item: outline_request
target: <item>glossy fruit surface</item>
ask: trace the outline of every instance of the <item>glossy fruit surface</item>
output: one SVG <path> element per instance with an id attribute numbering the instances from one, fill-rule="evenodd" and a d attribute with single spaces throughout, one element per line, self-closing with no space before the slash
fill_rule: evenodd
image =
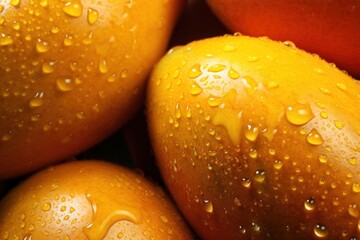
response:
<path id="1" fill-rule="evenodd" d="M 143 101 L 146 78 L 152 66 L 165 51 L 173 27 L 183 4 L 183 0 L 127 1 L 103 1 L 79 0 L 66 1 L 60 0 L 50 1 L 44 0 L 38 1 L 23 0 L 19 1 L 1 1 L 0 7 L 0 179 L 21 175 L 80 152 L 99 142 L 127 122 L 139 108 Z"/>
<path id="2" fill-rule="evenodd" d="M 92 240 L 107 239 L 192 239 L 189 230 L 172 203 L 164 192 L 141 175 L 126 168 L 109 163 L 97 161 L 76 161 L 52 167 L 35 174 L 15 188 L 4 198 L 0 205 L 0 235 L 2 239 L 88 239 Z"/>
<path id="3" fill-rule="evenodd" d="M 194 42 L 182 47 L 173 48 L 155 68 L 149 83 L 147 103 L 147 109 L 150 137 L 162 176 L 177 204 L 197 233 L 204 239 L 349 239 L 360 236 L 360 170 L 358 162 L 360 158 L 360 118 L 358 112 L 360 104 L 360 87 L 358 82 L 322 59 L 298 49 L 290 42 L 275 42 L 265 38 L 254 38 L 242 36 L 223 36 Z"/>
<path id="4" fill-rule="evenodd" d="M 276 1 L 256 0 L 206 0 L 214 12 L 231 31 L 238 32 L 252 36 L 267 36 L 275 40 L 287 41 L 288 40 L 292 41 L 299 47 L 309 52 L 318 54 L 329 62 L 333 62 L 340 68 L 346 70 L 360 80 L 360 66 L 359 62 L 360 48 L 360 0 L 319 0 L 307 1 L 295 0 L 291 1 L 285 0 Z"/>

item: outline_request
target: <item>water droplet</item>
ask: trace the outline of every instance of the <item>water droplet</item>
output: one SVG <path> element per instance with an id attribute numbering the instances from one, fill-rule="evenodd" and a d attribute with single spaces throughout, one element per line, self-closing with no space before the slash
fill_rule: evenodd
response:
<path id="1" fill-rule="evenodd" d="M 88 238 L 89 239 L 104 239 L 104 238 L 111 227 L 116 223 L 120 221 L 127 221 L 134 224 L 139 224 L 141 220 L 141 214 L 139 210 L 131 207 L 123 203 L 119 204 L 116 199 L 107 199 L 105 202 L 103 199 L 94 197 L 87 193 L 86 197 L 90 204 L 93 212 L 91 223 L 84 228 L 83 227 L 83 231 Z"/>
<path id="2" fill-rule="evenodd" d="M 283 164 L 281 160 L 275 160 L 273 165 L 275 169 L 280 170 L 282 168 Z"/>
<path id="3" fill-rule="evenodd" d="M 313 112 L 311 110 L 310 106 L 307 104 L 303 105 L 303 104 L 296 106 L 287 106 L 285 112 L 287 120 L 292 124 L 297 125 L 303 125 L 310 121 L 310 120 L 314 118 Z"/>
<path id="4" fill-rule="evenodd" d="M 226 67 L 226 66 L 222 64 L 217 64 L 213 65 L 208 68 L 208 72 L 216 72 L 214 73 L 222 71 L 227 68 Z"/>
<path id="5" fill-rule="evenodd" d="M 88 33 L 84 39 L 82 40 L 83 44 L 88 45 L 90 45 L 91 44 L 93 40 L 92 41 L 93 36 L 93 32 L 92 31 L 88 32 Z"/>
<path id="6" fill-rule="evenodd" d="M 256 141 L 259 134 L 259 128 L 255 126 L 249 125 L 251 124 L 247 124 L 245 131 L 245 135 L 246 139 L 247 139 L 252 142 L 255 142 Z"/>
<path id="7" fill-rule="evenodd" d="M 241 206 L 241 203 L 239 198 L 235 197 L 234 200 L 234 204 L 237 206 Z"/>
<path id="8" fill-rule="evenodd" d="M 104 73 L 103 74 L 108 72 L 108 68 L 107 63 L 105 59 L 101 59 L 103 60 L 100 60 L 99 65 L 99 69 L 100 73 Z"/>
<path id="9" fill-rule="evenodd" d="M 245 91 L 247 92 L 248 96 L 253 96 L 257 90 L 258 88 L 258 84 L 255 80 L 255 79 L 250 76 L 244 76 L 242 79 L 242 81 L 244 85 Z"/>
<path id="10" fill-rule="evenodd" d="M 224 46 L 223 51 L 226 52 L 232 52 L 236 50 L 237 48 L 237 46 L 233 44 L 228 44 Z"/>
<path id="11" fill-rule="evenodd" d="M 317 237 L 322 238 L 326 237 L 328 235 L 328 231 L 325 225 L 321 224 L 316 224 L 314 227 L 314 232 Z"/>
<path id="12" fill-rule="evenodd" d="M 29 105 L 32 109 L 33 108 L 39 107 L 43 105 L 43 102 L 44 92 L 37 92 L 34 97 L 30 100 Z"/>
<path id="13" fill-rule="evenodd" d="M 19 0 L 10 0 L 10 4 L 15 7 L 18 7 L 19 6 L 21 1 Z"/>
<path id="14" fill-rule="evenodd" d="M 168 219 L 166 216 L 161 215 L 160 218 L 162 222 L 167 223 L 168 223 L 169 220 Z"/>
<path id="15" fill-rule="evenodd" d="M 328 113 L 324 111 L 322 111 L 321 110 L 320 115 L 323 119 L 327 119 L 328 117 Z"/>
<path id="16" fill-rule="evenodd" d="M 260 232 L 260 228 L 261 229 L 259 225 L 254 222 L 252 222 L 251 225 L 252 230 L 256 232 Z"/>
<path id="17" fill-rule="evenodd" d="M 306 210 L 310 211 L 314 209 L 315 207 L 315 198 L 313 197 L 309 197 L 311 198 L 307 198 L 304 203 L 304 206 Z"/>
<path id="18" fill-rule="evenodd" d="M 306 139 L 309 144 L 318 146 L 322 144 L 323 144 L 324 141 L 323 140 L 320 134 L 316 129 L 312 129 L 306 137 Z"/>
<path id="19" fill-rule="evenodd" d="M 319 162 L 321 163 L 325 163 L 323 164 L 327 163 L 328 159 L 326 155 L 321 154 L 319 157 Z"/>
<path id="20" fill-rule="evenodd" d="M 59 91 L 63 92 L 67 92 L 71 91 L 74 87 L 74 84 L 72 79 L 67 77 L 63 77 L 65 78 L 58 78 L 56 81 L 56 86 Z"/>
<path id="21" fill-rule="evenodd" d="M 55 61 L 46 61 L 48 62 L 44 62 L 42 65 L 42 72 L 46 74 L 52 73 L 55 69 L 54 67 L 56 63 Z"/>
<path id="22" fill-rule="evenodd" d="M 4 142 L 9 141 L 12 137 L 12 131 L 9 131 L 9 132 L 3 135 L 2 134 L 1 140 Z"/>
<path id="23" fill-rule="evenodd" d="M 48 0 L 40 0 L 40 6 L 44 7 L 48 7 Z"/>
<path id="24" fill-rule="evenodd" d="M 249 157 L 253 159 L 257 159 L 258 155 L 257 150 L 255 149 L 250 149 L 249 153 Z"/>
<path id="25" fill-rule="evenodd" d="M 51 33 L 56 34 L 60 32 L 60 28 L 57 26 L 52 26 L 51 31 Z"/>
<path id="26" fill-rule="evenodd" d="M 293 49 L 296 49 L 296 46 L 294 42 L 290 41 L 284 41 L 283 43 L 284 45 Z"/>
<path id="27" fill-rule="evenodd" d="M 251 185 L 251 179 L 249 178 L 242 178 L 241 181 L 241 183 L 244 187 L 249 188 Z"/>
<path id="28" fill-rule="evenodd" d="M 260 183 L 264 182 L 265 178 L 265 171 L 263 170 L 256 170 L 255 173 L 254 180 Z"/>
<path id="29" fill-rule="evenodd" d="M 237 79 L 241 76 L 240 75 L 236 70 L 231 67 L 228 72 L 228 76 L 232 79 L 236 80 Z"/>
<path id="30" fill-rule="evenodd" d="M 351 216 L 355 218 L 358 218 L 359 216 L 359 208 L 357 204 L 351 204 L 350 206 L 349 204 L 348 211 L 348 212 L 350 215 Z"/>
<path id="31" fill-rule="evenodd" d="M 65 37 L 63 41 L 64 45 L 65 46 L 69 46 L 73 45 L 73 38 L 75 38 L 71 35 L 65 35 Z"/>
<path id="32" fill-rule="evenodd" d="M 89 8 L 87 12 L 87 19 L 89 24 L 91 25 L 97 22 L 98 18 L 99 18 L 99 14 L 98 11 L 92 8 Z"/>
<path id="33" fill-rule="evenodd" d="M 123 70 L 121 73 L 121 78 L 123 78 L 123 79 L 128 77 L 128 70 Z"/>
<path id="34" fill-rule="evenodd" d="M 279 83 L 272 81 L 271 81 L 267 83 L 266 86 L 267 89 L 274 89 L 278 87 L 279 87 Z"/>
<path id="35" fill-rule="evenodd" d="M 0 36 L 0 46 L 5 46 L 13 44 L 13 40 L 11 36 L 9 35 L 7 35 L 3 33 L 1 33 Z"/>
<path id="36" fill-rule="evenodd" d="M 357 164 L 357 159 L 355 158 L 350 158 L 347 160 L 352 166 L 356 166 Z"/>
<path id="37" fill-rule="evenodd" d="M 202 76 L 201 65 L 199 64 L 195 64 L 188 72 L 188 77 L 192 79 L 199 77 L 201 74 Z"/>
<path id="38" fill-rule="evenodd" d="M 20 23 L 15 21 L 14 22 L 12 26 L 12 27 L 14 30 L 19 31 L 21 27 Z"/>
<path id="39" fill-rule="evenodd" d="M 334 123 L 337 129 L 338 128 L 340 130 L 344 128 L 344 122 L 343 122 L 339 120 L 335 120 Z"/>
<path id="40" fill-rule="evenodd" d="M 41 210 L 46 211 L 50 211 L 51 209 L 51 204 L 48 202 L 47 202 L 43 204 L 41 208 Z"/>
<path id="41" fill-rule="evenodd" d="M 211 201 L 209 200 L 204 200 L 204 207 L 205 211 L 209 213 L 213 213 L 213 205 Z"/>
<path id="42" fill-rule="evenodd" d="M 30 115 L 30 120 L 34 122 L 36 122 L 40 120 L 41 119 L 41 115 L 39 114 L 35 114 L 31 116 Z"/>
<path id="43" fill-rule="evenodd" d="M 326 88 L 320 87 L 320 91 L 324 94 L 329 95 L 331 95 L 331 91 L 330 90 Z"/>
<path id="44" fill-rule="evenodd" d="M 39 53 L 44 53 L 48 51 L 49 49 L 49 44 L 47 42 L 40 39 L 38 39 L 36 43 L 36 51 Z"/>
<path id="45" fill-rule="evenodd" d="M 248 56 L 247 59 L 248 62 L 255 62 L 259 60 L 259 57 L 255 56 Z"/>
<path id="46" fill-rule="evenodd" d="M 347 90 L 347 87 L 345 83 L 337 83 L 336 85 L 339 89 L 344 91 Z"/>
<path id="47" fill-rule="evenodd" d="M 274 156 L 276 153 L 275 149 L 271 149 L 271 147 L 268 151 L 270 155 Z"/>
<path id="48" fill-rule="evenodd" d="M 73 0 L 75 1 L 70 1 L 66 2 L 63 8 L 63 12 L 72 17 L 80 17 L 82 15 L 83 7 L 80 1 L 77 1 Z"/>
<path id="49" fill-rule="evenodd" d="M 196 95 L 197 95 L 201 93 L 202 92 L 202 88 L 195 82 L 192 83 L 194 84 L 192 84 L 189 92 L 191 93 L 189 94 Z"/>
<path id="50" fill-rule="evenodd" d="M 352 186 L 352 191 L 355 193 L 360 193 L 360 184 L 358 183 L 353 183 Z"/>

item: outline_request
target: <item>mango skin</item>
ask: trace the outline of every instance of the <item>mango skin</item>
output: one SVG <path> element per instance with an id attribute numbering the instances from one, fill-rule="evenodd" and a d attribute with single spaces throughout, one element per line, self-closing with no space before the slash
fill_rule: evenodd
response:
<path id="1" fill-rule="evenodd" d="M 148 86 L 147 108 L 149 132 L 157 162 L 164 180 L 178 206 L 200 237 L 206 239 L 340 239 L 359 238 L 360 170 L 358 163 L 360 159 L 360 118 L 358 112 L 360 101 L 360 87 L 358 82 L 333 65 L 299 49 L 290 42 L 276 42 L 268 39 L 228 35 L 194 42 L 171 50 L 155 67 Z"/>
<path id="2" fill-rule="evenodd" d="M 140 108 L 144 101 L 147 79 L 152 67 L 165 52 L 174 26 L 185 3 L 185 0 L 167 0 L 143 1 L 133 0 L 65 1 L 61 0 L 47 1 L 22 0 L 18 3 L 14 1 L 1 2 L 0 59 L 0 179 L 7 179 L 26 174 L 48 165 L 78 154 L 100 142 L 128 122 Z"/>

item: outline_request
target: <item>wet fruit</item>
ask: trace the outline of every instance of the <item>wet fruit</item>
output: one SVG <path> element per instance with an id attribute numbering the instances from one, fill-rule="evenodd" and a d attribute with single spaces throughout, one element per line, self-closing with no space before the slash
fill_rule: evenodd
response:
<path id="1" fill-rule="evenodd" d="M 291 42 L 276 42 L 266 38 L 254 38 L 243 36 L 225 36 L 197 41 L 171 50 L 154 69 L 148 87 L 147 109 L 150 137 L 162 176 L 177 204 L 197 233 L 204 239 L 346 239 L 360 238 L 359 224 L 360 180 L 359 172 L 360 148 L 360 120 L 357 110 L 360 103 L 360 87 L 358 82 L 340 70 L 316 56 L 300 50 Z"/>
<path id="2" fill-rule="evenodd" d="M 304 1 L 296 0 L 292 1 L 282 0 L 274 2 L 263 0 L 207 0 L 207 2 L 214 12 L 231 31 L 238 32 L 252 36 L 267 36 L 275 40 L 287 41 L 289 40 L 295 43 L 299 47 L 312 53 L 316 53 L 330 62 L 334 62 L 338 67 L 347 71 L 357 78 L 360 78 L 360 68 L 358 57 L 360 54 L 360 21 L 360 0 L 347 1 L 345 0 L 315 1 Z"/>
<path id="3" fill-rule="evenodd" d="M 27 173 L 80 152 L 99 142 L 127 122 L 139 108 L 143 101 L 146 78 L 152 66 L 165 51 L 173 27 L 183 4 L 182 0 L 130 1 L 109 1 L 71 0 L 40 1 L 22 0 L 1 2 L 0 7 L 0 160 L 0 179 L 8 178 Z"/>
<path id="4" fill-rule="evenodd" d="M 128 169 L 110 163 L 86 160 L 68 163 L 52 167 L 35 174 L 15 188 L 0 202 L 0 235 L 2 239 L 88 239 L 92 240 L 105 239 L 192 239 L 191 233 L 167 195 L 158 187 L 153 184 L 143 176 Z"/>

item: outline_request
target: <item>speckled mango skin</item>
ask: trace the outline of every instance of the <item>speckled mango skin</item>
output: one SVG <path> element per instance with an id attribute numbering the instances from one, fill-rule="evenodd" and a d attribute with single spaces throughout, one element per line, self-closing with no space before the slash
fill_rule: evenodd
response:
<path id="1" fill-rule="evenodd" d="M 360 202 L 360 119 L 358 111 L 360 104 L 360 87 L 359 82 L 318 57 L 300 50 L 290 42 L 277 42 L 264 38 L 254 38 L 243 36 L 224 36 L 197 41 L 171 50 L 155 67 L 148 86 L 147 109 L 150 137 L 161 173 L 178 206 L 200 237 L 206 239 L 339 239 L 360 238 L 359 206 Z"/>
<path id="2" fill-rule="evenodd" d="M 0 6 L 0 137 L 0 179 L 6 179 L 28 173 L 81 152 L 99 142 L 124 125 L 143 104 L 146 83 L 148 75 L 152 67 L 165 52 L 172 30 L 185 2 L 181 0 L 132 1 L 122 0 L 101 1 L 81 0 L 68 1 L 60 0 L 49 1 L 22 0 L 20 1 L 1 1 Z"/>

